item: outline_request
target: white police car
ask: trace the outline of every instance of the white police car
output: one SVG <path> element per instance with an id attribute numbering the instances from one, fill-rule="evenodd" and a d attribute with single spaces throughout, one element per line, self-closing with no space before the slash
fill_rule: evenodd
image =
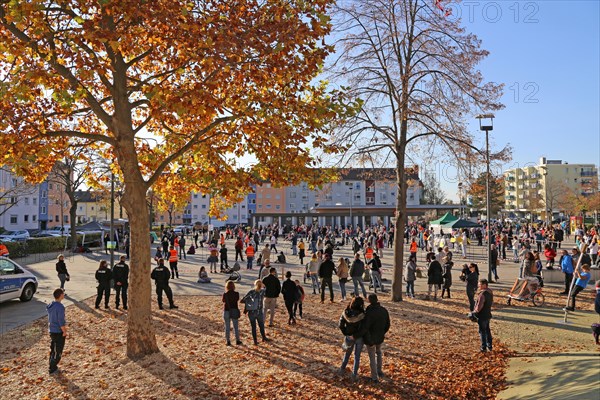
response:
<path id="1" fill-rule="evenodd" d="M 38 288 L 38 282 L 36 277 L 31 273 L 13 261 L 4 257 L 0 257 L 0 302 L 2 302 L 18 298 L 22 301 L 28 301 L 32 299 Z"/>

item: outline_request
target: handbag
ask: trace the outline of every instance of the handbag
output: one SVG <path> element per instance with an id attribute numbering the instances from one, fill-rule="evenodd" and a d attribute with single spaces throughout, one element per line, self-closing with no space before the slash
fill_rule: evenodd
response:
<path id="1" fill-rule="evenodd" d="M 232 319 L 239 319 L 241 315 L 239 308 L 231 308 L 226 300 L 226 305 L 228 306 L 229 310 L 229 317 Z M 227 296 L 226 299 L 227 301 Z"/>
<path id="2" fill-rule="evenodd" d="M 342 343 L 342 348 L 343 350 L 347 350 L 353 347 L 355 343 L 355 341 L 353 337 L 351 336 L 345 336 L 345 337 Z"/>
<path id="3" fill-rule="evenodd" d="M 65 281 L 70 281 L 70 276 L 68 273 L 65 277 Z"/>

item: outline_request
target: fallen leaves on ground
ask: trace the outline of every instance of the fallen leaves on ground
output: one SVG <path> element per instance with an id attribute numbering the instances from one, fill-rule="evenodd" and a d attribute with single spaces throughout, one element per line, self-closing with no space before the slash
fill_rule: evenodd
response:
<path id="1" fill-rule="evenodd" d="M 222 318 L 222 305 L 220 296 L 176 297 L 179 310 L 152 310 L 161 352 L 133 362 L 125 356 L 126 330 L 126 313 L 116 310 L 93 310 L 91 299 L 68 308 L 69 333 L 59 374 L 51 376 L 47 374 L 49 341 L 45 318 L 3 335 L 0 353 L 0 374 L 3 384 L 3 393 L 10 393 L 10 398 L 49 399 L 159 399 L 163 398 L 184 399 L 266 398 L 273 399 L 474 399 L 494 398 L 505 386 L 505 372 L 510 351 L 497 339 L 493 353 L 480 354 L 477 325 L 465 318 L 467 300 L 462 292 L 452 298 L 436 302 L 417 299 L 393 303 L 384 295 L 381 302 L 390 311 L 392 327 L 383 346 L 385 377 L 379 385 L 368 382 L 370 369 L 367 351 L 362 352 L 359 382 L 350 381 L 351 358 L 345 377 L 337 376 L 343 354 L 341 347 L 342 337 L 337 325 L 345 303 L 319 304 L 318 296 L 307 295 L 304 305 L 304 318 L 294 326 L 288 326 L 285 310 L 280 299 L 274 328 L 266 328 L 271 342 L 253 346 L 248 319 L 242 315 L 240 326 L 243 346 L 225 347 Z"/>

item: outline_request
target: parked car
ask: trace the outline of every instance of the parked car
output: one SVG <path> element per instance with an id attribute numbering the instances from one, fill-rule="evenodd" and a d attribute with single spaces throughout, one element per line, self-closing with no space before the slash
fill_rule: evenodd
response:
<path id="1" fill-rule="evenodd" d="M 18 298 L 23 302 L 30 301 L 37 291 L 38 285 L 38 281 L 34 274 L 24 268 L 15 262 L 5 257 L 0 257 L 0 302 L 7 301 Z"/>
<path id="2" fill-rule="evenodd" d="M 62 227 L 61 226 L 57 226 L 49 229 L 40 231 L 39 235 L 58 236 L 69 236 L 70 234 L 70 226 L 66 226 Z"/>
<path id="3" fill-rule="evenodd" d="M 0 235 L 0 240 L 3 241 L 25 241 L 29 239 L 30 235 L 28 231 L 26 230 L 21 230 L 17 231 L 8 231 Z"/>

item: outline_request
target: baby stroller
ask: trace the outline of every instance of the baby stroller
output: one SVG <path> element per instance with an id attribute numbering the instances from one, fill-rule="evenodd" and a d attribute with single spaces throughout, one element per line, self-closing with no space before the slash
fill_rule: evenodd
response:
<path id="1" fill-rule="evenodd" d="M 236 261 L 233 266 L 230 268 L 225 269 L 223 272 L 229 274 L 231 274 L 227 277 L 226 281 L 230 281 L 237 282 L 241 281 L 241 275 L 238 271 L 242 268 L 240 268 L 240 264 Z"/>

